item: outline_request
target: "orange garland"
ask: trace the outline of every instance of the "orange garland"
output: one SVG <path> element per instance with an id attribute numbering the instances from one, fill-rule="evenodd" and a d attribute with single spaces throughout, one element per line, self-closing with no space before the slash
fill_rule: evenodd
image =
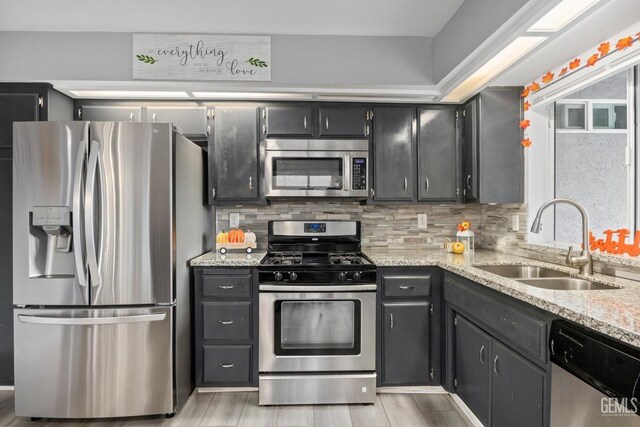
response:
<path id="1" fill-rule="evenodd" d="M 562 68 L 558 75 L 558 78 L 563 77 L 573 72 L 581 67 L 587 67 L 594 66 L 598 61 L 604 57 L 632 46 L 635 41 L 640 41 L 640 32 L 634 36 L 630 36 L 624 37 L 618 40 L 615 46 L 615 50 L 611 51 L 611 42 L 604 42 L 599 45 L 597 49 L 597 53 L 592 54 L 582 65 L 582 58 L 576 58 L 569 62 L 567 66 Z M 535 81 L 523 89 L 521 96 L 524 100 L 523 108 L 525 112 L 530 110 L 531 104 L 527 99 L 531 93 L 535 92 L 541 89 L 541 84 Z M 520 121 L 519 126 L 525 133 L 521 142 L 522 147 L 528 147 L 533 143 L 527 134 L 526 129 L 530 127 L 530 120 L 526 119 Z M 554 82 L 555 74 L 549 70 L 545 75 L 541 77 L 541 83 L 547 85 Z"/>

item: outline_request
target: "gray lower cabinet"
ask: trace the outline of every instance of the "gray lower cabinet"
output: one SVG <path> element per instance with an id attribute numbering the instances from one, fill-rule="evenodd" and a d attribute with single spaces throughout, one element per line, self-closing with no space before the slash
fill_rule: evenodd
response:
<path id="1" fill-rule="evenodd" d="M 483 331 L 461 316 L 456 316 L 455 351 L 456 393 L 485 425 L 489 425 L 489 418 L 490 396 L 488 392 L 488 388 L 490 377 L 491 337 Z"/>
<path id="2" fill-rule="evenodd" d="M 248 268 L 196 268 L 194 272 L 195 285 L 194 312 L 196 387 L 257 387 L 258 375 L 258 308 L 257 299 L 258 295 L 256 277 L 253 270 Z"/>
<path id="3" fill-rule="evenodd" d="M 260 109 L 256 106 L 246 106 L 230 107 L 218 107 L 214 108 L 213 132 L 209 139 L 209 200 L 211 204 L 238 203 L 255 203 L 261 201 L 259 183 L 260 174 L 259 167 L 258 114 Z"/>
<path id="4" fill-rule="evenodd" d="M 359 137 L 364 138 L 368 136 L 370 132 L 368 120 L 369 116 L 367 107 L 362 106 L 321 106 L 319 109 L 319 137 Z"/>
<path id="5" fill-rule="evenodd" d="M 440 383 L 440 311 L 438 302 L 440 298 L 440 273 L 438 269 L 417 267 L 400 269 L 396 268 L 379 268 L 378 291 L 378 317 L 377 362 L 378 386 L 434 385 Z"/>
<path id="6" fill-rule="evenodd" d="M 524 149 L 520 144 L 522 133 L 519 127 L 522 112 L 521 87 L 491 87 L 484 90 L 464 106 L 465 124 L 465 163 L 466 169 L 464 175 L 466 200 L 484 203 L 522 203 L 524 199 Z"/>
<path id="7" fill-rule="evenodd" d="M 411 202 L 416 200 L 416 113 L 416 109 L 410 105 L 400 107 L 378 107 L 373 110 L 373 150 L 374 165 L 373 200 L 383 202 Z"/>
<path id="8" fill-rule="evenodd" d="M 315 121 L 314 118 L 314 107 L 310 104 L 302 105 L 272 105 L 264 107 L 264 113 L 263 133 L 267 138 L 280 137 L 313 137 Z"/>
<path id="9" fill-rule="evenodd" d="M 458 120 L 459 112 L 457 106 L 431 106 L 418 109 L 418 120 L 419 124 L 418 137 L 418 200 L 441 202 L 449 201 L 454 202 L 459 200 L 460 162 L 461 146 L 459 142 Z"/>

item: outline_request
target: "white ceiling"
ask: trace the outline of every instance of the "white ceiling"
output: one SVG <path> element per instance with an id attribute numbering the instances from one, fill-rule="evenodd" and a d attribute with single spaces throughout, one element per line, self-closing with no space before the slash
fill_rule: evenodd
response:
<path id="1" fill-rule="evenodd" d="M 490 83 L 492 85 L 525 85 L 536 79 L 538 79 L 548 71 L 557 67 L 573 59 L 578 55 L 602 42 L 607 41 L 609 37 L 640 21 L 640 0 L 610 0 L 592 14 L 586 17 L 563 33 L 555 36 L 541 48 L 526 57 Z"/>
<path id="2" fill-rule="evenodd" d="M 465 0 L 179 0 L 1 0 L 0 5 L 0 31 L 96 31 L 119 32 L 196 32 L 238 34 L 288 34 L 398 36 L 435 36 Z"/>

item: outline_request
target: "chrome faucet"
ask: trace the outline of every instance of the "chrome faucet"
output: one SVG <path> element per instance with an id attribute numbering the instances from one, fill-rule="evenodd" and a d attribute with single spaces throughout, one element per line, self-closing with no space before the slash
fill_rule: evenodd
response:
<path id="1" fill-rule="evenodd" d="M 559 204 L 567 204 L 573 206 L 579 210 L 582 218 L 582 227 L 583 249 L 580 256 L 571 256 L 573 247 L 570 245 L 566 258 L 566 265 L 573 267 L 578 267 L 580 274 L 589 275 L 593 275 L 593 263 L 591 254 L 589 248 L 589 219 L 588 214 L 582 205 L 572 199 L 557 198 L 545 202 L 539 209 L 535 217 L 531 227 L 531 232 L 535 233 L 539 233 L 541 229 L 541 216 L 545 209 L 552 205 Z"/>

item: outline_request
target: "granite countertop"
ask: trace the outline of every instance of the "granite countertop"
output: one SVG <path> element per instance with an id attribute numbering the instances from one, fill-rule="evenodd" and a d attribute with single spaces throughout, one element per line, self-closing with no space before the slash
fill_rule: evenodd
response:
<path id="1" fill-rule="evenodd" d="M 392 250 L 382 251 L 365 249 L 364 253 L 379 267 L 396 266 L 437 266 L 542 309 L 600 332 L 640 348 L 640 282 L 598 274 L 588 279 L 619 289 L 579 291 L 564 291 L 544 289 L 526 285 L 515 280 L 507 278 L 475 268 L 482 265 L 521 264 L 542 266 L 570 273 L 572 277 L 586 278 L 577 274 L 576 269 L 504 253 L 481 249 L 470 255 L 456 255 L 439 250 L 407 251 Z M 229 253 L 225 255 L 210 252 L 192 260 L 190 266 L 257 266 L 266 253 L 256 252 L 250 255 L 243 253 Z"/>

